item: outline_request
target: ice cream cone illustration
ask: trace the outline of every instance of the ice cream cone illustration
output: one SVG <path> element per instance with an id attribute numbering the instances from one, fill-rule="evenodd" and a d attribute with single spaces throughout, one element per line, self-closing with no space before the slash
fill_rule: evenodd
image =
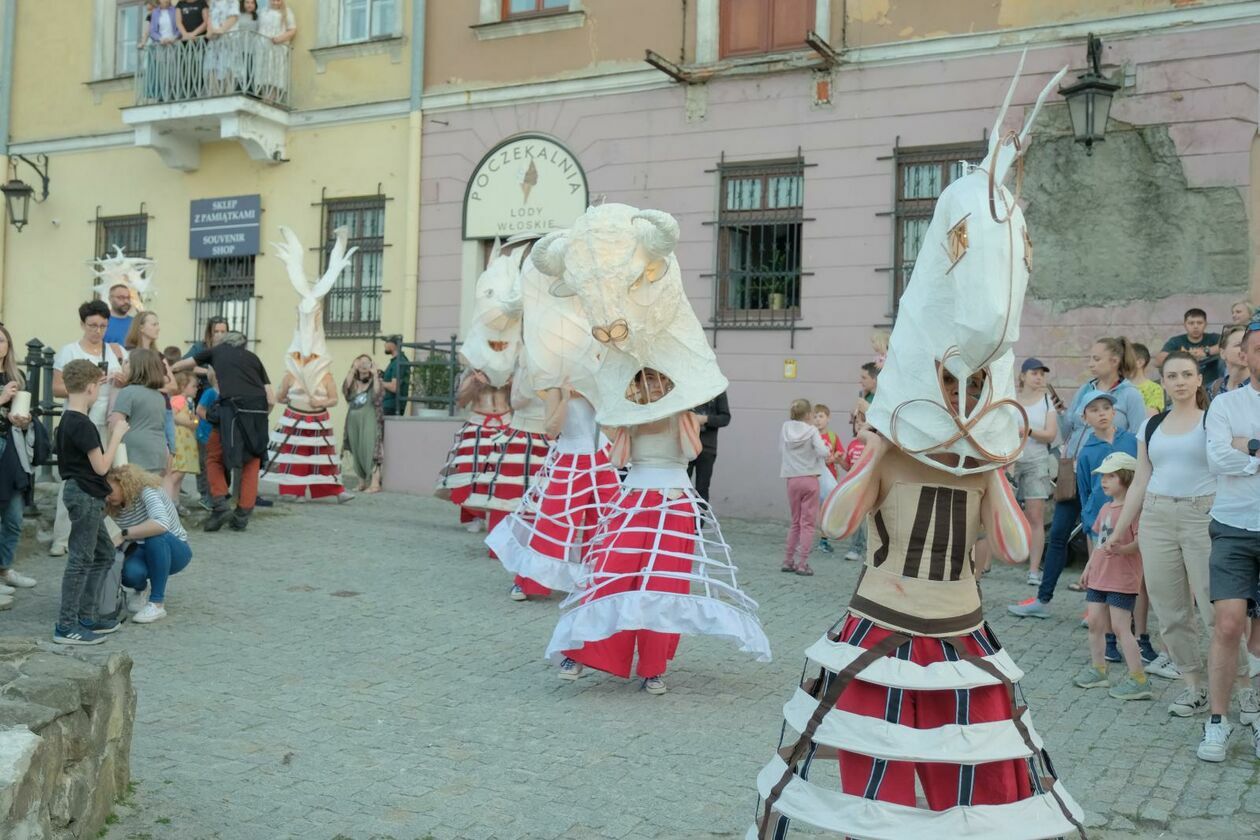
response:
<path id="1" fill-rule="evenodd" d="M 538 178 L 538 173 L 534 161 L 531 160 L 528 168 L 522 176 L 521 187 L 523 194 L 523 203 L 527 203 L 532 188 L 537 184 Z"/>

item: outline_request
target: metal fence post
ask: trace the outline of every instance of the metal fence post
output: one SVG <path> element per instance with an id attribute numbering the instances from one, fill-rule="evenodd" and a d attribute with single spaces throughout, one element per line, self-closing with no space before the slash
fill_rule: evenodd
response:
<path id="1" fill-rule="evenodd" d="M 448 412 L 451 417 L 455 417 L 456 397 L 459 385 L 458 379 L 459 367 L 457 352 L 457 334 L 452 334 L 450 340 L 450 351 L 448 356 L 449 376 Z"/>
<path id="2" fill-rule="evenodd" d="M 43 364 L 42 399 L 40 403 L 41 419 L 51 441 L 53 437 L 54 416 L 57 408 L 53 392 L 54 378 L 53 368 L 55 361 L 55 350 L 49 346 L 43 346 Z M 52 477 L 52 465 L 44 465 L 42 475 L 46 480 Z"/>

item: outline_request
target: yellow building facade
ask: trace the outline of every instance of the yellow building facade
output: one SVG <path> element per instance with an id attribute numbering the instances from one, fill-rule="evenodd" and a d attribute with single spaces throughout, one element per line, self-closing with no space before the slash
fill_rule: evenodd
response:
<path id="1" fill-rule="evenodd" d="M 284 56 L 286 73 L 263 95 L 244 91 L 227 70 L 217 89 L 204 87 L 221 58 L 206 50 L 196 59 L 202 73 L 188 90 L 151 95 L 150 80 L 158 78 L 132 33 L 145 8 L 127 0 L 74 0 L 92 14 L 49 15 L 36 3 L 1 0 L 0 5 L 0 119 L 4 181 L 16 176 L 36 190 L 24 229 L 16 230 L 8 213 L 0 230 L 0 317 L 20 347 L 33 337 L 57 348 L 79 337 L 76 307 L 93 293 L 92 261 L 115 243 L 152 260 L 156 295 L 145 305 L 161 317 L 161 344 L 185 349 L 204 332 L 205 318 L 220 313 L 245 332 L 276 381 L 283 374 L 283 360 L 295 323 L 296 295 L 269 243 L 279 240 L 279 225 L 291 227 L 308 251 L 306 271 L 320 273 L 334 226 L 346 223 L 362 252 L 326 301 L 326 326 L 338 380 L 358 353 L 373 353 L 384 367 L 380 335 L 415 333 L 420 144 L 419 91 L 423 18 L 413 26 L 412 3 L 401 0 L 289 0 L 297 32 Z M 257 204 L 257 248 L 215 245 L 243 240 L 230 225 L 203 224 L 206 242 L 193 243 L 193 216 L 226 196 Z M 252 34 L 234 60 L 258 67 L 270 42 Z M 49 177 L 48 197 L 41 201 L 41 170 Z"/>

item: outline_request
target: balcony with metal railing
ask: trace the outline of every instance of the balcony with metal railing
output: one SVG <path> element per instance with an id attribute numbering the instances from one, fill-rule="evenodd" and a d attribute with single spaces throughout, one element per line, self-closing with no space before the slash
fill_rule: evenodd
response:
<path id="1" fill-rule="evenodd" d="M 235 31 L 216 38 L 146 46 L 139 57 L 135 79 L 135 106 L 123 110 L 123 122 L 135 129 L 135 145 L 155 149 L 166 165 L 185 172 L 198 169 L 201 144 L 223 140 L 237 140 L 253 160 L 275 163 L 285 160 L 291 69 L 291 47 L 252 31 Z"/>

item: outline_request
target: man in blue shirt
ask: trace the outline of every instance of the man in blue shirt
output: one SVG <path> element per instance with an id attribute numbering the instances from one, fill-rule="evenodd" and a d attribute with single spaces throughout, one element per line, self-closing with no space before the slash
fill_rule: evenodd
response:
<path id="1" fill-rule="evenodd" d="M 123 345 L 132 324 L 134 317 L 131 313 L 132 303 L 130 286 L 120 283 L 109 288 L 108 300 L 110 308 L 110 315 L 108 325 L 104 337 L 104 343 Z"/>

